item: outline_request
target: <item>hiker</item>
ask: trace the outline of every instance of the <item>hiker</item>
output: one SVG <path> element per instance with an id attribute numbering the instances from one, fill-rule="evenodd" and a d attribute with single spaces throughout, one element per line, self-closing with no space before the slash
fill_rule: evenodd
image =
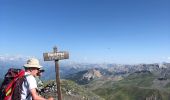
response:
<path id="1" fill-rule="evenodd" d="M 36 77 L 38 73 L 40 68 L 42 68 L 42 66 L 40 65 L 38 60 L 34 58 L 32 58 L 28 60 L 26 64 L 24 64 L 25 72 L 26 80 L 28 81 L 24 81 L 22 84 L 21 100 L 55 100 L 51 97 L 47 99 L 43 98 L 44 97 L 39 96 L 36 90 L 37 86 L 37 81 L 36 83 L 35 77 Z"/>
<path id="2" fill-rule="evenodd" d="M 35 77 L 37 84 L 37 91 L 41 96 L 42 90 L 44 87 L 44 85 L 41 79 L 39 78 L 43 75 L 41 74 L 45 71 L 42 67 L 38 70 L 40 71 L 38 72 L 36 77 Z"/>

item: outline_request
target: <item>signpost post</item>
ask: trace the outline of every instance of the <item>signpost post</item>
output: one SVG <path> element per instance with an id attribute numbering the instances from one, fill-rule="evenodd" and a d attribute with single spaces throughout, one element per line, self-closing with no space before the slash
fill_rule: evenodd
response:
<path id="1" fill-rule="evenodd" d="M 57 52 L 57 47 L 54 47 L 53 50 L 53 52 L 47 53 L 43 53 L 44 61 L 54 61 L 55 63 L 56 78 L 57 88 L 58 100 L 62 100 L 61 91 L 60 85 L 60 81 L 59 66 L 59 60 L 65 59 L 69 59 L 69 53 L 64 51 L 60 52 Z"/>

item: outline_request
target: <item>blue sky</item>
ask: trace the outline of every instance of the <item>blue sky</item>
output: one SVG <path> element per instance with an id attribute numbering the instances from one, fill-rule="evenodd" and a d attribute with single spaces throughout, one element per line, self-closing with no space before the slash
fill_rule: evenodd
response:
<path id="1" fill-rule="evenodd" d="M 12 55 L 35 56 L 42 59 L 42 53 L 52 51 L 52 48 L 56 45 L 60 51 L 69 51 L 70 55 L 69 61 L 79 62 L 100 63 L 121 63 L 125 64 L 140 63 L 147 63 L 164 62 L 162 61 L 170 62 L 170 5 L 170 0 L 0 0 L 0 55 Z"/>

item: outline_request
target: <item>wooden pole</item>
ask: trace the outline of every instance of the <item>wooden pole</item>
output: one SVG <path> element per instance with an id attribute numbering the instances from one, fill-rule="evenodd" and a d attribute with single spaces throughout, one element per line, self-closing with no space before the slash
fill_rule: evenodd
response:
<path id="1" fill-rule="evenodd" d="M 58 96 L 58 100 L 62 100 L 61 91 L 60 83 L 60 79 L 59 66 L 59 60 L 55 60 L 55 65 L 56 77 L 57 91 Z M 54 53 L 57 52 L 57 47 L 54 47 Z"/>
<path id="2" fill-rule="evenodd" d="M 59 61 L 57 60 L 55 60 L 56 74 L 56 78 L 57 88 L 58 100 L 62 100 L 61 93 L 60 80 L 59 66 Z"/>

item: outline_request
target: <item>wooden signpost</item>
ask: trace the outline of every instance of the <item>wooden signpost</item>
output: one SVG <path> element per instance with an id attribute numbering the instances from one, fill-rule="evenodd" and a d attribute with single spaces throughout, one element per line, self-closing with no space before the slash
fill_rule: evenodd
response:
<path id="1" fill-rule="evenodd" d="M 43 53 L 44 61 L 54 61 L 55 63 L 56 78 L 57 88 L 58 100 L 62 100 L 61 91 L 60 85 L 60 81 L 59 66 L 59 60 L 68 59 L 69 59 L 69 53 L 65 51 L 59 52 L 57 52 L 57 47 L 54 47 L 53 50 L 53 52 L 45 53 Z"/>

